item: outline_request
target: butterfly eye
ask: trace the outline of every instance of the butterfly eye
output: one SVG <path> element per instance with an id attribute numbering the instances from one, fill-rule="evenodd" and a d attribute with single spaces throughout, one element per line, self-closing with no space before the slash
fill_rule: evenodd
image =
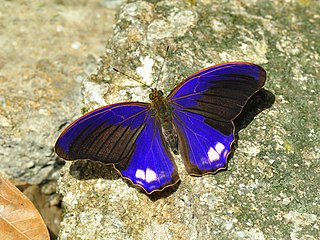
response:
<path id="1" fill-rule="evenodd" d="M 154 100 L 154 93 L 150 93 L 149 95 L 149 99 L 152 100 Z"/>
<path id="2" fill-rule="evenodd" d="M 163 95 L 163 93 L 160 89 L 158 92 L 158 96 L 162 97 Z"/>

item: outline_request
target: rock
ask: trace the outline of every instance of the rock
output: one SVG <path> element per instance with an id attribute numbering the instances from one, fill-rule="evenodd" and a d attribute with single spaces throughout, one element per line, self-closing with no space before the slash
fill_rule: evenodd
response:
<path id="1" fill-rule="evenodd" d="M 231 2 L 197 1 L 195 7 L 187 1 L 175 0 L 158 1 L 130 1 L 119 8 L 112 38 L 108 42 L 97 73 L 83 82 L 84 101 L 88 109 L 120 101 L 147 101 L 149 91 L 136 82 L 111 70 L 114 67 L 153 86 L 157 85 L 167 93 L 183 78 L 207 66 L 228 61 L 249 61 L 263 66 L 269 72 L 265 88 L 277 97 L 272 107 L 257 115 L 251 123 L 238 134 L 238 147 L 229 161 L 228 170 L 201 177 L 192 177 L 186 174 L 181 159 L 176 159 L 182 183 L 175 188 L 150 196 L 143 193 L 121 178 L 109 167 L 102 164 L 83 161 L 65 164 L 59 183 L 60 192 L 64 196 L 65 214 L 59 239 L 288 239 L 299 239 L 303 238 L 314 239 L 318 238 L 320 205 L 318 188 L 320 167 L 319 158 L 319 103 L 317 99 L 319 87 L 319 48 L 318 41 L 319 31 L 317 27 L 319 3 L 315 1 L 267 1 L 235 1 Z M 167 45 L 171 48 L 165 66 L 157 82 Z M 294 216 L 299 216 L 299 220 L 293 221 Z"/>
<path id="2" fill-rule="evenodd" d="M 11 179 L 23 181 L 33 184 L 38 184 L 49 179 L 57 179 L 59 174 L 57 174 L 64 162 L 54 154 L 54 145 L 59 133 L 64 126 L 81 114 L 82 101 L 81 92 L 81 81 L 87 76 L 96 70 L 98 53 L 103 50 L 102 40 L 96 40 L 103 34 L 107 34 L 111 30 L 114 11 L 97 5 L 98 1 L 92 1 L 84 6 L 78 3 L 73 7 L 71 2 L 61 4 L 46 0 L 41 4 L 34 2 L 23 4 L 7 1 L 3 2 L 1 9 L 10 9 L 10 11 L 1 11 L 5 34 L 0 36 L 0 149 L 0 171 Z M 94 22 L 103 22 L 110 23 L 104 25 L 92 24 Z"/>
<path id="3" fill-rule="evenodd" d="M 65 163 L 54 154 L 54 144 L 62 128 L 72 120 L 80 115 L 83 106 L 81 92 L 81 83 L 84 78 L 96 71 L 98 54 L 103 50 L 105 42 L 101 37 L 110 35 L 115 11 L 99 0 L 89 1 L 57 1 L 45 0 L 40 3 L 32 1 L 25 2 L 5 1 L 1 3 L 0 13 L 1 17 L 0 52 L 0 173 L 6 175 L 32 201 L 43 217 L 52 236 L 58 234 L 62 215 L 60 195 L 56 193 L 56 182 L 59 176 L 59 170 Z M 121 0 L 112 1 L 113 5 L 119 4 Z"/>

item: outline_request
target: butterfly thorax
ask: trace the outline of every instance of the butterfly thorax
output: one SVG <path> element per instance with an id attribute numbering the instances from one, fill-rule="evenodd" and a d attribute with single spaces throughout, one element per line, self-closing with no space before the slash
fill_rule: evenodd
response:
<path id="1" fill-rule="evenodd" d="M 167 99 L 163 96 L 163 92 L 154 88 L 150 94 L 149 97 L 151 101 L 151 106 L 154 110 L 154 112 L 155 116 L 160 123 L 163 131 L 165 140 L 168 144 L 174 153 L 177 154 L 178 152 L 178 138 L 173 124 L 172 113 L 173 109 L 172 108 L 168 103 Z"/>

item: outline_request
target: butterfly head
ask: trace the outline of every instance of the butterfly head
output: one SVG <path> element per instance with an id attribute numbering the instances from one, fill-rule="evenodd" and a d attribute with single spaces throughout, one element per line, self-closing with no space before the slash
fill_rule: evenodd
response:
<path id="1" fill-rule="evenodd" d="M 163 92 L 160 90 L 155 89 L 157 88 L 153 88 L 151 93 L 149 95 L 149 99 L 152 101 L 156 101 L 163 98 Z"/>

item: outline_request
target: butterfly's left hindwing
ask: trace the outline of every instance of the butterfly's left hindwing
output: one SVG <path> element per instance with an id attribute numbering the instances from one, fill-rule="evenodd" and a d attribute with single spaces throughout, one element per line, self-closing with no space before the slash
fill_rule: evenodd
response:
<path id="1" fill-rule="evenodd" d="M 234 126 L 232 120 L 239 115 L 248 99 L 263 86 L 266 78 L 266 73 L 263 68 L 255 64 L 239 62 L 234 62 L 213 66 L 192 75 L 185 80 L 174 89 L 168 96 L 168 100 L 173 109 L 174 123 L 179 135 L 181 152 L 187 170 L 190 174 L 199 175 L 215 172 L 226 167 L 227 157 L 230 151 L 231 145 L 234 140 Z"/>

